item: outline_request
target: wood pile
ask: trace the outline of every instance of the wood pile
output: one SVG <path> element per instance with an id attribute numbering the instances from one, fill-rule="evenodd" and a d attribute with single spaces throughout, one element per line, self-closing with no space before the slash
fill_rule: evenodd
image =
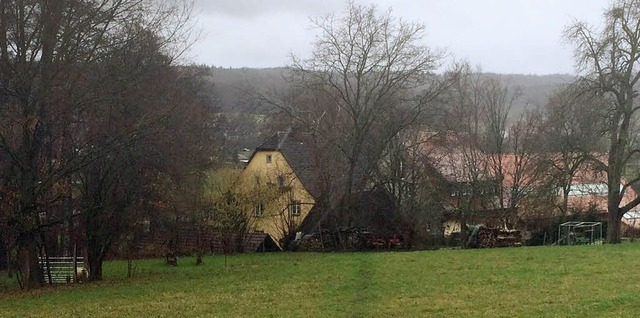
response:
<path id="1" fill-rule="evenodd" d="M 366 239 L 367 232 L 356 229 L 350 229 L 338 231 L 331 231 L 325 229 L 305 236 L 298 242 L 297 251 L 319 252 L 341 250 L 355 251 L 363 249 Z"/>
<path id="2" fill-rule="evenodd" d="M 323 238 L 318 232 L 313 234 L 304 236 L 299 242 L 296 247 L 298 251 L 309 252 L 321 252 L 325 251 L 324 242 Z"/>
<path id="3" fill-rule="evenodd" d="M 324 229 L 320 231 L 306 235 L 296 243 L 295 250 L 300 251 L 315 252 L 338 251 L 364 251 L 369 250 L 399 248 L 403 246 L 401 237 L 394 235 L 387 237 L 383 235 L 375 233 L 366 228 L 349 228 L 336 231 L 331 231 Z"/>
<path id="4" fill-rule="evenodd" d="M 472 235 L 476 235 L 475 240 L 475 244 L 468 244 L 472 247 L 483 248 L 506 247 L 513 247 L 522 246 L 522 236 L 520 230 L 508 230 L 499 228 L 480 226 L 477 230 L 472 233 Z"/>

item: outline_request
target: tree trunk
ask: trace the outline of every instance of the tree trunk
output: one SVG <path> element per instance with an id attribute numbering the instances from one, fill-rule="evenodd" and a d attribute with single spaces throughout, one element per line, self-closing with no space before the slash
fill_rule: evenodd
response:
<path id="1" fill-rule="evenodd" d="M 607 243 L 612 244 L 616 244 L 621 243 L 621 218 L 617 210 L 615 212 L 611 210 L 608 214 L 607 238 Z"/>
<path id="2" fill-rule="evenodd" d="M 91 254 L 94 254 L 91 250 L 88 255 L 90 256 L 88 261 L 89 265 L 89 280 L 92 281 L 97 281 L 102 280 L 102 272 L 103 258 L 99 256 L 93 255 Z"/>
<path id="3" fill-rule="evenodd" d="M 563 185 L 563 200 L 561 208 L 561 215 L 564 219 L 568 214 L 568 203 L 569 195 L 571 188 L 571 180 L 570 178 L 564 187 Z"/>
<path id="4" fill-rule="evenodd" d="M 6 241 L 3 234 L 1 232 L 0 235 L 0 271 L 2 271 L 8 269 L 8 255 L 5 244 Z"/>
<path id="5" fill-rule="evenodd" d="M 203 251 L 202 242 L 202 233 L 201 228 L 199 225 L 197 228 L 197 237 L 196 256 L 196 266 L 197 266 L 201 265 L 203 261 L 202 258 Z"/>
<path id="6" fill-rule="evenodd" d="M 105 258 L 111 246 L 112 238 L 101 237 L 96 235 L 94 230 L 94 235 L 87 237 L 87 262 L 89 266 L 89 281 L 97 281 L 102 280 L 102 266 Z M 87 227 L 87 232 L 96 225 L 88 222 Z"/>
<path id="7" fill-rule="evenodd" d="M 460 240 L 461 248 L 467 248 L 467 243 L 469 239 L 469 229 L 466 224 L 467 220 L 463 216 L 460 220 Z"/>
<path id="8" fill-rule="evenodd" d="M 19 249 L 21 257 L 23 281 L 23 288 L 28 290 L 30 289 L 42 287 L 44 284 L 44 279 L 38 261 L 38 248 L 34 236 L 29 236 L 21 243 Z"/>

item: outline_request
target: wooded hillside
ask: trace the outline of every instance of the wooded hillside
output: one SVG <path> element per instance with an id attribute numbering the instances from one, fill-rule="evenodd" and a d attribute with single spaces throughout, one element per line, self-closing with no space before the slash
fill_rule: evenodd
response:
<path id="1" fill-rule="evenodd" d="M 221 110 L 225 112 L 236 113 L 264 113 L 268 111 L 267 107 L 262 107 L 249 98 L 246 93 L 250 91 L 285 91 L 288 85 L 284 77 L 287 68 L 269 68 L 265 69 L 247 68 L 241 68 L 237 69 L 212 67 L 210 80 L 213 84 L 211 89 Z M 573 76 L 565 74 L 539 75 L 485 73 L 484 76 L 499 79 L 514 89 L 518 87 L 522 90 L 522 95 L 514 105 L 512 116 L 517 118 L 523 111 L 545 103 L 549 95 L 557 88 L 574 80 Z"/>

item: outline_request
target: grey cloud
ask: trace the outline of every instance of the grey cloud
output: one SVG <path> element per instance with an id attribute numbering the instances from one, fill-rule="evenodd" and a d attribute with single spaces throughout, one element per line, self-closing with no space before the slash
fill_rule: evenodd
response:
<path id="1" fill-rule="evenodd" d="M 346 1 L 338 0 L 243 0 L 195 0 L 195 10 L 204 14 L 212 14 L 227 15 L 242 18 L 248 18 L 280 12 L 294 12 L 309 15 L 313 15 L 324 14 L 342 9 L 346 5 Z"/>
<path id="2" fill-rule="evenodd" d="M 427 0 L 355 0 L 357 4 L 376 4 L 381 11 L 392 6 L 394 15 L 408 21 L 423 23 L 426 27 L 425 44 L 435 48 L 447 48 L 454 58 L 468 59 L 472 64 L 479 64 L 485 71 L 508 73 L 567 73 L 573 70 L 572 50 L 561 40 L 562 30 L 575 19 L 598 25 L 602 17 L 601 12 L 608 2 L 600 0 Z M 287 63 L 289 51 L 303 57 L 310 54 L 315 33 L 306 17 L 343 12 L 348 0 L 194 0 L 196 13 L 204 30 L 208 36 L 195 46 L 193 52 L 197 61 L 213 65 L 238 67 L 247 66 L 281 66 Z"/>

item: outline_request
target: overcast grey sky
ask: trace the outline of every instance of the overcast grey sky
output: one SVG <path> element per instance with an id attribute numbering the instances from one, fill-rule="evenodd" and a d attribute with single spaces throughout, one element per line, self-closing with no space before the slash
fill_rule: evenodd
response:
<path id="1" fill-rule="evenodd" d="M 410 21 L 422 23 L 426 26 L 425 44 L 435 48 L 444 48 L 457 59 L 466 59 L 474 65 L 480 65 L 484 72 L 538 74 L 573 73 L 572 47 L 562 41 L 562 30 L 575 19 L 596 25 L 600 25 L 603 9 L 609 4 L 608 0 L 377 0 L 360 0 L 356 3 L 375 3 L 381 11 L 391 8 L 394 16 Z M 310 28 L 309 17 L 344 12 L 347 0 L 196 0 L 195 11 L 197 22 L 203 32 L 202 39 L 194 45 L 189 55 L 194 62 L 226 67 L 272 67 L 288 65 L 290 61 L 290 53 L 304 57 L 310 52 L 315 32 Z"/>

